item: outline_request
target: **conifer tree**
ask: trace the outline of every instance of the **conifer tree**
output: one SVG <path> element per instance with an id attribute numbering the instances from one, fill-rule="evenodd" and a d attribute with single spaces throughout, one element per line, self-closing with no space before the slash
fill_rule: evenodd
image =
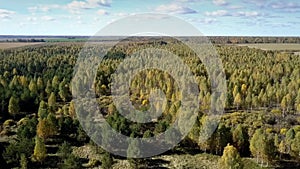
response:
<path id="1" fill-rule="evenodd" d="M 37 136 L 35 140 L 34 155 L 33 153 L 34 160 L 38 161 L 39 162 L 43 162 L 47 156 L 46 148 L 44 143 L 43 139 L 42 139 Z"/>

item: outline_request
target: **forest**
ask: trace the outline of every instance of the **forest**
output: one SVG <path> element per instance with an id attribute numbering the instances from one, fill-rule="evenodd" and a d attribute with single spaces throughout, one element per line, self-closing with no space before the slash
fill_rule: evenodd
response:
<path id="1" fill-rule="evenodd" d="M 136 109 L 143 111 L 149 109 L 150 89 L 154 87 L 160 88 L 165 94 L 167 102 L 161 116 L 155 121 L 145 124 L 130 121 L 121 115 L 113 102 L 111 90 L 112 84 L 112 75 L 125 58 L 138 50 L 153 48 L 167 50 L 180 57 L 185 64 L 189 67 L 195 77 L 199 91 L 199 109 L 195 124 L 187 136 L 175 147 L 160 156 L 173 156 L 181 154 L 209 156 L 207 158 L 216 158 L 215 162 L 218 168 L 231 169 L 254 168 L 298 168 L 300 163 L 300 57 L 291 53 L 276 51 L 267 51 L 241 46 L 218 44 L 213 44 L 222 62 L 225 73 L 227 89 L 226 95 L 216 96 L 212 94 L 212 87 L 206 68 L 196 54 L 179 41 L 170 39 L 152 38 L 140 40 L 136 38 L 124 43 L 119 43 L 109 50 L 98 67 L 93 89 L 100 108 L 100 112 L 113 129 L 129 137 L 148 138 L 166 131 L 173 122 L 181 105 L 181 96 L 175 79 L 165 72 L 158 70 L 146 70 L 136 74 L 130 85 L 130 100 Z M 84 129 L 90 125 L 82 126 L 76 114 L 75 104 L 86 106 L 84 101 L 75 103 L 72 94 L 72 90 L 80 85 L 72 86 L 73 73 L 79 53 L 83 48 L 83 43 L 67 43 L 47 43 L 40 45 L 0 50 L 0 166 L 4 168 L 62 168 L 67 169 L 100 167 L 105 168 L 120 168 L 120 161 L 126 161 L 129 168 L 169 168 L 162 165 L 167 159 L 160 160 L 154 159 L 159 157 L 139 159 L 131 158 L 126 159 L 108 152 L 96 144 L 87 134 Z M 201 141 L 200 130 L 209 120 L 211 101 L 215 97 L 225 97 L 225 111 L 215 131 L 205 142 Z M 199 160 L 180 168 L 200 168 L 205 161 Z M 139 153 L 134 144 L 129 146 L 127 153 Z M 78 84 L 85 84 L 85 78 L 78 80 Z M 109 138 L 102 138 L 102 142 L 110 142 Z M 136 65 L 132 63 L 125 66 L 132 68 Z M 216 38 L 215 41 L 222 41 L 227 38 Z M 100 45 L 95 44 L 91 49 L 97 49 Z M 92 116 L 92 112 L 87 112 L 87 116 Z M 286 39 L 292 41 L 298 41 L 299 39 Z M 155 108 L 162 108 L 158 103 Z"/>

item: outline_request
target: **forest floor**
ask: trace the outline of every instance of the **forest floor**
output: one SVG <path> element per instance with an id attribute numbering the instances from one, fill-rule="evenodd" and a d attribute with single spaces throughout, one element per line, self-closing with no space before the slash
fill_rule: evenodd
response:
<path id="1" fill-rule="evenodd" d="M 189 154 L 182 154 L 162 155 L 150 158 L 152 159 L 147 160 L 148 164 L 147 168 L 172 169 L 182 169 L 186 168 L 193 169 L 214 169 L 218 168 L 218 162 L 220 157 L 219 156 L 203 153 L 193 155 Z M 265 169 L 258 165 L 252 160 L 254 159 L 247 158 L 243 158 L 244 168 L 255 169 Z M 128 168 L 129 164 L 127 160 L 121 160 L 117 159 L 119 160 L 115 160 L 115 164 L 113 166 L 114 169 L 119 169 Z"/>
<path id="2" fill-rule="evenodd" d="M 183 169 L 187 168 L 192 169 L 218 169 L 218 163 L 220 156 L 204 153 L 199 153 L 201 152 L 191 154 L 178 151 L 177 152 L 165 153 L 164 154 L 145 159 L 144 163 L 147 163 L 147 168 L 164 169 Z M 87 162 L 92 159 L 101 159 L 100 155 L 95 153 L 95 151 L 88 145 L 84 145 L 86 146 L 76 147 L 72 152 L 77 156 L 82 159 L 86 159 L 85 161 Z M 114 163 L 112 167 L 114 169 L 121 169 L 130 168 L 130 162 L 125 158 L 115 158 Z M 244 168 L 251 169 L 265 169 L 264 167 L 260 167 L 252 158 L 242 158 L 243 162 Z M 93 169 L 101 168 L 99 166 L 94 166 Z M 275 167 L 268 167 L 268 169 L 272 169 Z"/>

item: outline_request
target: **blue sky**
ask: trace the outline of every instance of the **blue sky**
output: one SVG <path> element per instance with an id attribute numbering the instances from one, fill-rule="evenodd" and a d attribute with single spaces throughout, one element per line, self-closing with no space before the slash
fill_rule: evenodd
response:
<path id="1" fill-rule="evenodd" d="M 0 35 L 93 35 L 106 25 L 121 18 L 131 15 L 147 12 L 155 12 L 173 15 L 182 19 L 190 23 L 201 31 L 204 35 L 213 36 L 221 35 L 242 36 L 300 36 L 300 2 L 297 0 L 163 0 L 81 0 L 9 0 L 1 0 L 0 7 Z"/>

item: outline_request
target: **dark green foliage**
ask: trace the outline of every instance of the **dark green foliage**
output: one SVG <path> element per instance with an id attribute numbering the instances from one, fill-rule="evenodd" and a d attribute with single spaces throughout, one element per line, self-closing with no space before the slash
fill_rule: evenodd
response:
<path id="1" fill-rule="evenodd" d="M 4 159 L 8 162 L 6 163 L 17 164 L 18 164 L 21 159 L 21 156 L 22 154 L 26 156 L 24 157 L 30 158 L 33 153 L 34 145 L 34 139 L 22 138 L 16 141 L 11 142 L 6 148 L 5 152 L 3 154 Z"/>
<path id="2" fill-rule="evenodd" d="M 274 144 L 274 139 L 272 135 L 269 135 L 261 129 L 259 129 L 255 131 L 255 133 L 251 139 L 250 144 L 250 150 L 253 156 L 255 156 L 258 162 L 260 159 L 261 164 L 272 162 L 274 159 L 276 151 L 276 148 Z"/>
<path id="3" fill-rule="evenodd" d="M 63 163 L 59 164 L 59 168 L 64 169 L 78 169 L 82 168 L 81 164 L 80 159 L 76 157 L 76 156 L 72 154 L 72 150 L 71 146 L 68 142 L 64 141 L 61 146 L 60 145 L 57 153 L 60 158 L 62 162 Z"/>
<path id="4" fill-rule="evenodd" d="M 72 152 L 72 150 L 70 144 L 65 141 L 62 143 L 63 144 L 59 146 L 59 149 L 57 153 L 60 158 L 62 159 L 66 159 Z"/>
<path id="5" fill-rule="evenodd" d="M 81 169 L 82 167 L 79 159 L 72 154 L 70 155 L 65 159 L 64 159 L 62 164 L 60 166 L 61 169 Z"/>
<path id="6" fill-rule="evenodd" d="M 233 129 L 232 136 L 233 144 L 237 149 L 240 153 L 246 155 L 248 151 L 249 147 L 249 137 L 247 132 L 244 127 L 240 124 L 238 124 L 236 128 Z"/>
<path id="7" fill-rule="evenodd" d="M 29 138 L 34 138 L 36 134 L 36 127 L 38 122 L 36 118 L 34 117 L 30 119 L 28 118 L 26 118 L 25 124 L 22 125 L 18 128 L 17 133 L 18 138 L 26 138 L 31 139 Z"/>
<path id="8" fill-rule="evenodd" d="M 111 155 L 109 154 L 111 153 L 105 152 L 102 157 L 101 162 L 102 163 L 101 166 L 103 169 L 110 169 L 111 168 L 113 163 L 113 159 Z"/>

